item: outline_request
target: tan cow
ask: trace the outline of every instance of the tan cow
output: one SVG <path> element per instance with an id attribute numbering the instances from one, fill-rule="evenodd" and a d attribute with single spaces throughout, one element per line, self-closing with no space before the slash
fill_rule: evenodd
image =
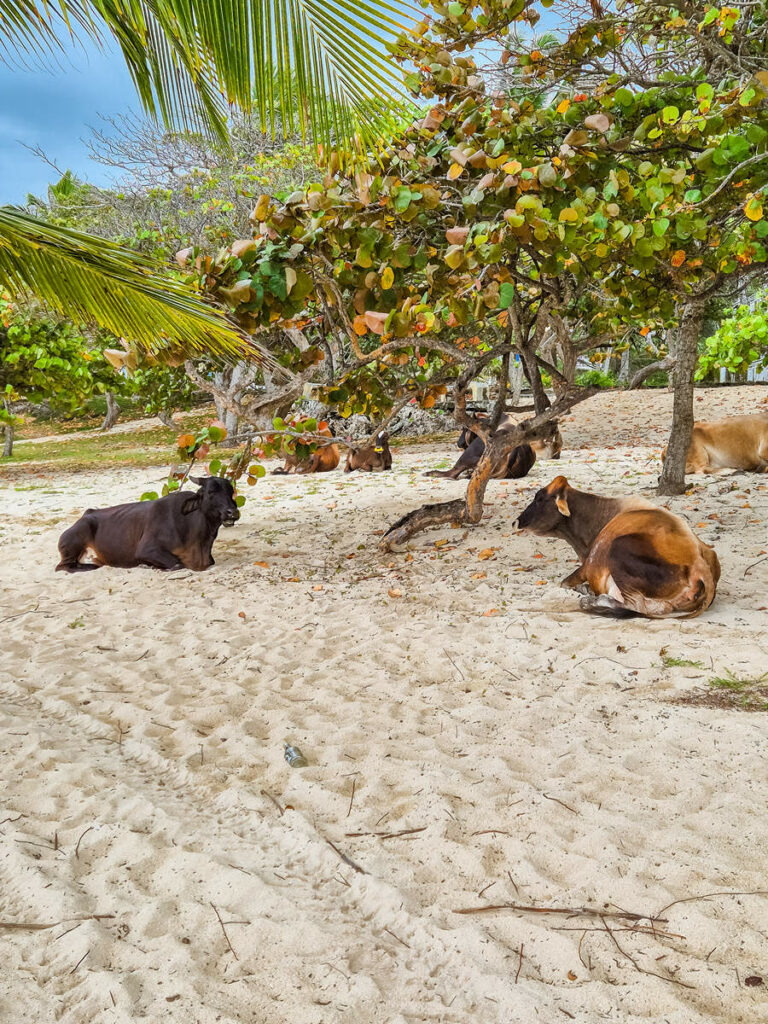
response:
<path id="1" fill-rule="evenodd" d="M 340 454 L 338 445 L 334 444 L 320 446 L 306 458 L 301 458 L 295 454 L 288 455 L 283 466 L 272 470 L 273 475 L 278 474 L 307 474 L 332 471 L 337 468 L 340 460 Z M 332 427 L 326 423 L 320 423 L 315 433 L 331 439 L 334 435 Z M 307 421 L 307 417 L 301 417 L 296 422 L 297 428 Z"/>
<path id="2" fill-rule="evenodd" d="M 682 518 L 641 498 L 608 498 L 573 489 L 564 476 L 558 476 L 546 487 L 540 490 L 518 519 L 518 527 L 538 535 L 554 537 L 567 541 L 582 560 L 582 565 L 562 581 L 562 585 L 586 594 L 581 606 L 588 610 L 618 616 L 634 614 L 652 618 L 696 616 L 712 604 L 720 574 L 720 565 L 714 549 L 699 540 Z"/>
<path id="3" fill-rule="evenodd" d="M 748 415 L 707 422 L 695 422 L 693 429 L 691 443 L 686 460 L 686 473 L 714 473 L 727 469 L 761 472 L 768 472 L 768 415 Z M 666 456 L 666 447 L 662 453 L 662 462 Z"/>

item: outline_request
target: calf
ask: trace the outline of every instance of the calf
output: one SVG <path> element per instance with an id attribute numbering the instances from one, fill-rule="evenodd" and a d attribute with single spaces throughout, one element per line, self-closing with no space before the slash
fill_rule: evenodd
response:
<path id="1" fill-rule="evenodd" d="M 62 534 L 58 543 L 60 558 L 56 571 L 75 572 L 93 570 L 105 565 L 128 568 L 145 565 L 164 570 L 186 568 L 201 571 L 215 564 L 211 552 L 220 527 L 233 525 L 240 517 L 231 481 L 216 477 L 189 478 L 200 487 L 195 493 L 177 491 L 159 499 L 125 504 L 103 509 L 88 509 L 76 523 Z"/>
<path id="2" fill-rule="evenodd" d="M 331 444 L 320 447 L 307 458 L 303 458 L 295 454 L 288 455 L 283 466 L 273 470 L 272 474 L 307 474 L 332 471 L 339 465 L 340 455 L 338 445 Z M 334 437 L 333 428 L 327 424 L 318 428 L 316 433 L 329 438 Z M 299 420 L 297 426 L 300 426 L 303 420 Z"/>
<path id="3" fill-rule="evenodd" d="M 388 442 L 388 434 L 382 430 L 375 438 L 374 444 L 358 449 L 353 448 L 349 450 L 344 472 L 348 473 L 356 470 L 360 470 L 369 472 L 391 470 L 392 466 L 392 457 Z"/>
<path id="4" fill-rule="evenodd" d="M 710 422 L 698 422 L 694 424 L 690 446 L 686 459 L 685 473 L 714 473 L 724 469 L 732 469 L 759 472 L 768 472 L 768 415 L 754 415 L 729 418 Z M 666 447 L 662 453 L 662 462 L 666 456 Z"/>
<path id="5" fill-rule="evenodd" d="M 616 616 L 640 615 L 652 618 L 696 616 L 712 604 L 720 574 L 720 565 L 715 551 L 697 538 L 681 517 L 639 498 L 607 498 L 573 489 L 564 476 L 559 476 L 539 492 L 518 519 L 518 529 L 566 540 L 582 560 L 582 565 L 562 581 L 562 585 L 587 595 L 581 604 L 585 609 Z"/>

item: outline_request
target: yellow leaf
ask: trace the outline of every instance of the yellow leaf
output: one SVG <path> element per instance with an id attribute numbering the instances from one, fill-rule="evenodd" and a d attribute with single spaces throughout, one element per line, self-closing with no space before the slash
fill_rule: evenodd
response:
<path id="1" fill-rule="evenodd" d="M 461 165 L 457 163 L 453 163 L 450 167 L 448 171 L 447 177 L 452 180 L 456 179 L 463 173 L 464 169 Z"/>
<path id="2" fill-rule="evenodd" d="M 387 266 L 381 274 L 381 287 L 385 290 L 391 288 L 394 281 L 394 273 L 391 267 Z"/>
<path id="3" fill-rule="evenodd" d="M 559 221 L 572 223 L 578 221 L 578 215 L 577 211 L 570 207 L 566 207 L 559 212 Z"/>
<path id="4" fill-rule="evenodd" d="M 494 557 L 497 548 L 491 547 L 482 550 L 479 552 L 478 557 L 479 560 L 486 560 Z"/>
<path id="5" fill-rule="evenodd" d="M 565 114 L 570 107 L 571 103 L 570 99 L 566 98 L 559 103 L 556 109 L 559 114 Z"/>
<path id="6" fill-rule="evenodd" d="M 503 164 L 502 168 L 507 174 L 514 175 L 518 173 L 522 170 L 522 164 L 518 160 L 514 159 Z"/>
<path id="7" fill-rule="evenodd" d="M 763 216 L 763 208 L 762 204 L 759 200 L 752 198 L 745 204 L 744 211 L 748 219 L 754 222 L 761 220 Z"/>
<path id="8" fill-rule="evenodd" d="M 445 539 L 440 539 L 436 541 L 435 540 L 434 545 L 436 548 L 440 548 L 447 545 L 449 540 Z"/>
<path id="9" fill-rule="evenodd" d="M 388 590 L 388 595 L 392 598 L 397 598 L 402 597 L 402 591 L 397 588 L 393 588 Z"/>
<path id="10" fill-rule="evenodd" d="M 289 267 L 285 270 L 286 280 L 286 289 L 288 295 L 291 291 L 297 280 L 297 273 L 293 268 Z"/>

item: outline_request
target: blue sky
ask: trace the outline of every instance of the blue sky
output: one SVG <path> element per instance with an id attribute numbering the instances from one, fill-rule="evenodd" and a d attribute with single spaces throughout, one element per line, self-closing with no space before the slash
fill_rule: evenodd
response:
<path id="1" fill-rule="evenodd" d="M 56 172 L 30 153 L 22 144 L 39 145 L 63 169 L 69 168 L 97 183 L 106 182 L 107 170 L 89 159 L 82 139 L 88 134 L 88 125 L 98 123 L 97 114 L 114 114 L 138 107 L 133 85 L 119 50 L 103 53 L 91 45 L 68 50 L 66 57 L 59 59 L 60 67 L 50 71 L 38 69 L 24 70 L 0 65 L 0 204 L 23 202 L 28 192 L 44 195 L 47 184 L 56 178 Z"/>

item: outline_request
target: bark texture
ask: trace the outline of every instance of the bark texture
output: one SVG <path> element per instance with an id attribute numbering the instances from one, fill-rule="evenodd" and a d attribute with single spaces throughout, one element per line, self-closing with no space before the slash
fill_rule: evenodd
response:
<path id="1" fill-rule="evenodd" d="M 101 431 L 108 431 L 115 425 L 121 413 L 120 407 L 114 395 L 110 390 L 105 393 L 107 410 L 101 426 Z"/>
<path id="2" fill-rule="evenodd" d="M 683 493 L 685 486 L 685 468 L 687 455 L 691 440 L 694 419 L 693 410 L 693 389 L 695 369 L 698 357 L 698 345 L 704 314 L 704 303 L 701 299 L 688 301 L 684 307 L 677 335 L 673 418 L 666 456 L 658 487 L 658 494 L 672 495 Z"/>

